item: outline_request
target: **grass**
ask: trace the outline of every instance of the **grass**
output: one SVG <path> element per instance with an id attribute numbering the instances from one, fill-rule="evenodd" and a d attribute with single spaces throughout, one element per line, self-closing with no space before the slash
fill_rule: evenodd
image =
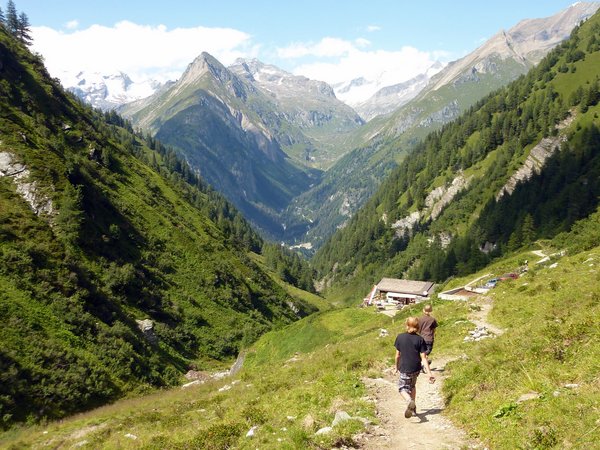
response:
<path id="1" fill-rule="evenodd" d="M 500 284 L 490 293 L 495 305 L 489 319 L 506 329 L 506 333 L 497 339 L 466 347 L 468 359 L 453 363 L 450 367 L 450 377 L 445 385 L 445 393 L 448 403 L 448 411 L 452 417 L 491 447 L 499 449 L 528 448 L 593 448 L 599 435 L 598 424 L 600 389 L 598 374 L 600 370 L 600 350 L 597 344 L 600 330 L 600 298 L 595 287 L 600 279 L 597 264 L 600 259 L 598 249 L 556 260 L 557 267 L 552 267 L 552 261 L 544 267 L 536 268 L 518 280 Z M 519 396 L 532 392 L 539 394 L 539 398 L 519 403 Z"/>

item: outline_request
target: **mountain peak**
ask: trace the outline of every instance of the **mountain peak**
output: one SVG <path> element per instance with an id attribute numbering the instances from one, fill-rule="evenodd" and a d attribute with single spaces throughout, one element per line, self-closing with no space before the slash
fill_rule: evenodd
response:
<path id="1" fill-rule="evenodd" d="M 299 75 L 295 75 L 273 65 L 264 63 L 255 58 L 250 60 L 238 58 L 233 65 L 229 66 L 230 70 L 237 75 L 245 78 L 257 83 L 265 89 L 279 97 L 297 97 L 297 91 L 300 90 L 310 91 L 313 95 L 329 97 L 335 97 L 334 92 L 330 85 L 324 82 L 310 79 L 304 76 Z"/>
<path id="2" fill-rule="evenodd" d="M 435 79 L 435 83 L 431 89 L 435 90 L 457 79 L 463 73 L 471 68 L 483 63 L 492 56 L 498 56 L 502 59 L 512 58 L 517 62 L 526 66 L 537 64 L 548 51 L 561 42 L 569 37 L 574 27 L 584 20 L 592 16 L 600 7 L 600 2 L 579 2 L 549 17 L 533 19 L 524 19 L 508 30 L 501 30 L 474 51 L 461 59 L 449 64 L 446 70 L 442 71 Z"/>
<path id="3" fill-rule="evenodd" d="M 202 52 L 199 56 L 195 58 L 193 62 L 188 65 L 180 80 L 180 84 L 185 85 L 194 83 L 206 74 L 209 73 L 223 84 L 231 80 L 231 74 L 224 65 L 219 62 L 215 57 L 206 52 Z"/>

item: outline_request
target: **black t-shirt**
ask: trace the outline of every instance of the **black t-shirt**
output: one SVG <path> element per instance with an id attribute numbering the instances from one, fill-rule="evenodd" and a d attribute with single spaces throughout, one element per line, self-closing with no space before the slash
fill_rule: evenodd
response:
<path id="1" fill-rule="evenodd" d="M 425 341 L 420 335 L 407 333 L 402 333 L 397 336 L 394 346 L 400 353 L 400 372 L 405 373 L 413 373 L 421 370 L 421 360 L 420 353 L 425 353 L 426 349 Z"/>

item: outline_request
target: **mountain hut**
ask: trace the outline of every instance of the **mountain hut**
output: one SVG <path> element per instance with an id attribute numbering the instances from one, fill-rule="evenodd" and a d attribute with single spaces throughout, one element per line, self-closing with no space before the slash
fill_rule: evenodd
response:
<path id="1" fill-rule="evenodd" d="M 433 289 L 434 283 L 426 281 L 419 281 L 388 278 L 382 278 L 380 282 L 376 286 L 376 296 L 381 300 L 385 299 L 387 303 L 394 303 L 398 305 L 405 305 L 417 303 L 429 299 L 429 295 Z"/>

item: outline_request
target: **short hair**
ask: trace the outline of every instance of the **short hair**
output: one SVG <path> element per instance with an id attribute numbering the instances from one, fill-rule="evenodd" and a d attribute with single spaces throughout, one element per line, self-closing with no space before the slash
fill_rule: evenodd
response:
<path id="1" fill-rule="evenodd" d="M 427 313 L 431 313 L 433 309 L 431 305 L 432 304 L 426 304 L 423 309 L 423 312 Z"/>
<path id="2" fill-rule="evenodd" d="M 406 319 L 405 323 L 406 325 L 406 329 L 408 333 L 413 334 L 417 333 L 419 330 L 419 323 L 418 318 L 410 316 Z"/>

